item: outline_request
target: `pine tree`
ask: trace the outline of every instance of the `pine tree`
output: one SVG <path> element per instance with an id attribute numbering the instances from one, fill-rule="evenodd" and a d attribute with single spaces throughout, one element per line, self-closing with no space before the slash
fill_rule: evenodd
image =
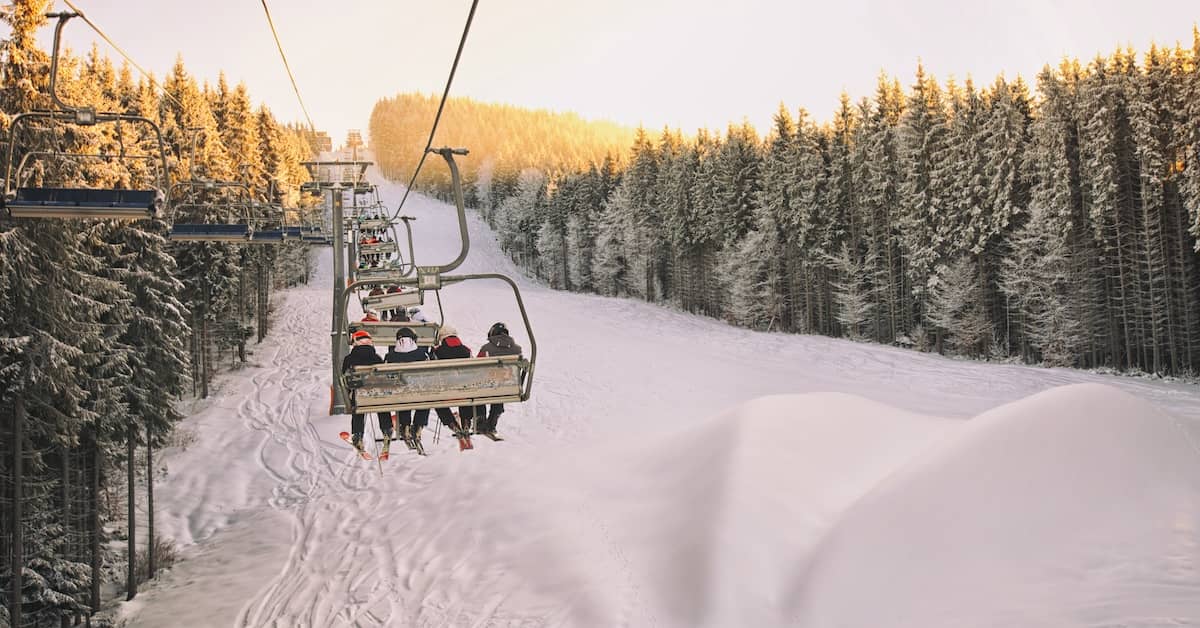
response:
<path id="1" fill-rule="evenodd" d="M 876 305 L 871 298 L 870 274 L 876 260 L 869 256 L 861 259 L 852 253 L 850 244 L 843 244 L 840 254 L 829 261 L 839 278 L 834 284 L 834 296 L 838 322 L 851 339 L 858 340 L 868 336 L 864 329 L 871 320 L 872 311 Z"/>
<path id="2" fill-rule="evenodd" d="M 946 193 L 951 190 L 948 122 L 940 88 L 934 79 L 926 75 L 919 64 L 915 83 L 900 125 L 902 177 L 898 198 L 903 213 L 900 236 L 909 288 L 906 292 L 904 317 L 913 324 L 920 321 L 935 268 L 946 255 L 949 214 L 953 211 Z"/>
<path id="3" fill-rule="evenodd" d="M 890 343 L 910 329 L 910 323 L 902 314 L 902 263 L 899 246 L 899 190 L 901 175 L 898 164 L 900 149 L 897 129 L 903 110 L 903 98 L 898 81 L 889 82 L 882 75 L 878 83 L 874 106 L 864 102 L 860 107 L 860 115 L 865 122 L 861 128 L 861 136 L 856 143 L 862 206 L 867 219 L 866 229 L 871 254 L 877 261 L 871 281 L 875 289 L 876 339 Z"/>
<path id="4" fill-rule="evenodd" d="M 978 276 L 978 265 L 969 256 L 964 255 L 944 266 L 940 266 L 930 291 L 930 297 L 926 320 L 939 331 L 939 337 L 945 337 L 945 343 L 953 352 L 973 356 L 985 354 L 993 337 L 992 325 L 988 318 L 983 297 L 983 288 Z"/>

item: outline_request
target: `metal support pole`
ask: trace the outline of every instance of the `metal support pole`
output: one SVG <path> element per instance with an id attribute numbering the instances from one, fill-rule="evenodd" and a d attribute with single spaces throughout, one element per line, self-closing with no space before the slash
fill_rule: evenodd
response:
<path id="1" fill-rule="evenodd" d="M 147 502 L 148 522 L 147 543 L 148 579 L 154 579 L 156 570 L 156 561 L 154 527 L 154 504 L 153 500 L 154 488 L 153 446 L 150 440 L 150 432 L 149 425 L 147 425 L 146 467 L 147 479 Z"/>
<path id="2" fill-rule="evenodd" d="M 127 456 L 128 502 L 128 562 L 127 585 L 127 601 L 135 598 L 137 591 L 137 584 L 135 564 L 136 557 L 135 484 L 135 469 L 134 465 L 135 449 L 135 428 L 130 426 L 127 431 Z"/>
<path id="3" fill-rule="evenodd" d="M 343 203 L 340 186 L 336 185 L 332 188 L 331 205 L 333 229 L 334 294 L 331 327 L 331 340 L 332 370 L 330 415 L 344 414 L 346 409 L 346 400 L 338 383 L 341 373 L 341 366 L 347 342 L 344 336 L 346 312 L 344 307 L 338 309 L 339 297 L 345 285 L 345 243 L 343 217 Z"/>
<path id="4" fill-rule="evenodd" d="M 101 602 L 101 575 L 100 528 L 101 524 L 99 503 L 101 484 L 101 472 L 103 461 L 102 452 L 97 435 L 92 433 L 92 456 L 93 464 L 91 482 L 92 489 L 90 499 L 91 531 L 91 598 L 90 609 L 92 613 L 99 611 Z"/>
<path id="5" fill-rule="evenodd" d="M 22 581 L 23 559 L 22 521 L 23 445 L 23 424 L 25 417 L 25 406 L 22 397 L 15 398 L 12 450 L 13 458 L 13 482 L 11 518 L 11 527 L 13 541 L 9 601 L 9 615 L 13 626 L 19 626 L 21 622 L 22 606 Z"/>

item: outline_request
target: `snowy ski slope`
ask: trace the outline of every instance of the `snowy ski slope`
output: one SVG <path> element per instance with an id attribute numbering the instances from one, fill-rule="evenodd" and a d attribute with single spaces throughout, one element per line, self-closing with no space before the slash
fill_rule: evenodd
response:
<path id="1" fill-rule="evenodd" d="M 336 433 L 348 429 L 349 417 L 328 417 L 331 251 L 322 248 L 318 277 L 276 303 L 277 327 L 251 358 L 256 367 L 223 379 L 214 400 L 183 424 L 196 440 L 161 457 L 169 473 L 156 489 L 157 528 L 181 544 L 185 560 L 122 609 L 131 626 L 764 626 L 1200 625 L 1200 390 L 1196 386 L 1051 369 L 969 362 L 828 338 L 758 333 L 632 301 L 556 292 L 519 278 L 540 348 L 532 401 L 510 406 L 500 423 L 503 444 L 477 438 L 475 450 L 459 453 L 453 439 L 425 436 L 429 458 L 419 459 L 398 446 L 383 468 L 358 460 Z M 508 286 L 495 281 L 460 284 L 444 290 L 445 315 L 474 350 L 492 322 L 506 320 L 518 342 L 528 347 Z M 419 264 L 447 262 L 459 252 L 456 219 L 447 205 L 413 196 L 404 212 L 414 214 Z M 472 219 L 472 251 L 459 273 L 496 271 L 519 277 L 480 222 Z M 403 189 L 384 184 L 384 201 L 394 207 Z"/>

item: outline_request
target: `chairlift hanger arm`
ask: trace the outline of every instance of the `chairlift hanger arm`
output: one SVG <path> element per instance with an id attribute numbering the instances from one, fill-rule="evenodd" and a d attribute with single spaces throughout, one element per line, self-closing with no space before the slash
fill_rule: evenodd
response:
<path id="1" fill-rule="evenodd" d="M 447 163 L 451 171 L 453 192 L 460 230 L 462 246 L 458 257 L 448 264 L 438 267 L 439 273 L 449 273 L 461 265 L 468 255 L 470 246 L 460 174 L 458 167 L 454 159 L 454 155 L 466 155 L 470 152 L 464 148 L 456 148 L 442 147 L 435 149 L 430 148 L 427 152 L 440 154 Z"/>

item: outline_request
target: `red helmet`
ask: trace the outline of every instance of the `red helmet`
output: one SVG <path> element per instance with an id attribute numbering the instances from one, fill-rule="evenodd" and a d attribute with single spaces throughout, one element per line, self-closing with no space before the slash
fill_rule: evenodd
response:
<path id="1" fill-rule="evenodd" d="M 352 334 L 352 340 L 356 342 L 363 339 L 371 339 L 371 335 L 368 331 L 364 330 L 358 330 Z"/>

